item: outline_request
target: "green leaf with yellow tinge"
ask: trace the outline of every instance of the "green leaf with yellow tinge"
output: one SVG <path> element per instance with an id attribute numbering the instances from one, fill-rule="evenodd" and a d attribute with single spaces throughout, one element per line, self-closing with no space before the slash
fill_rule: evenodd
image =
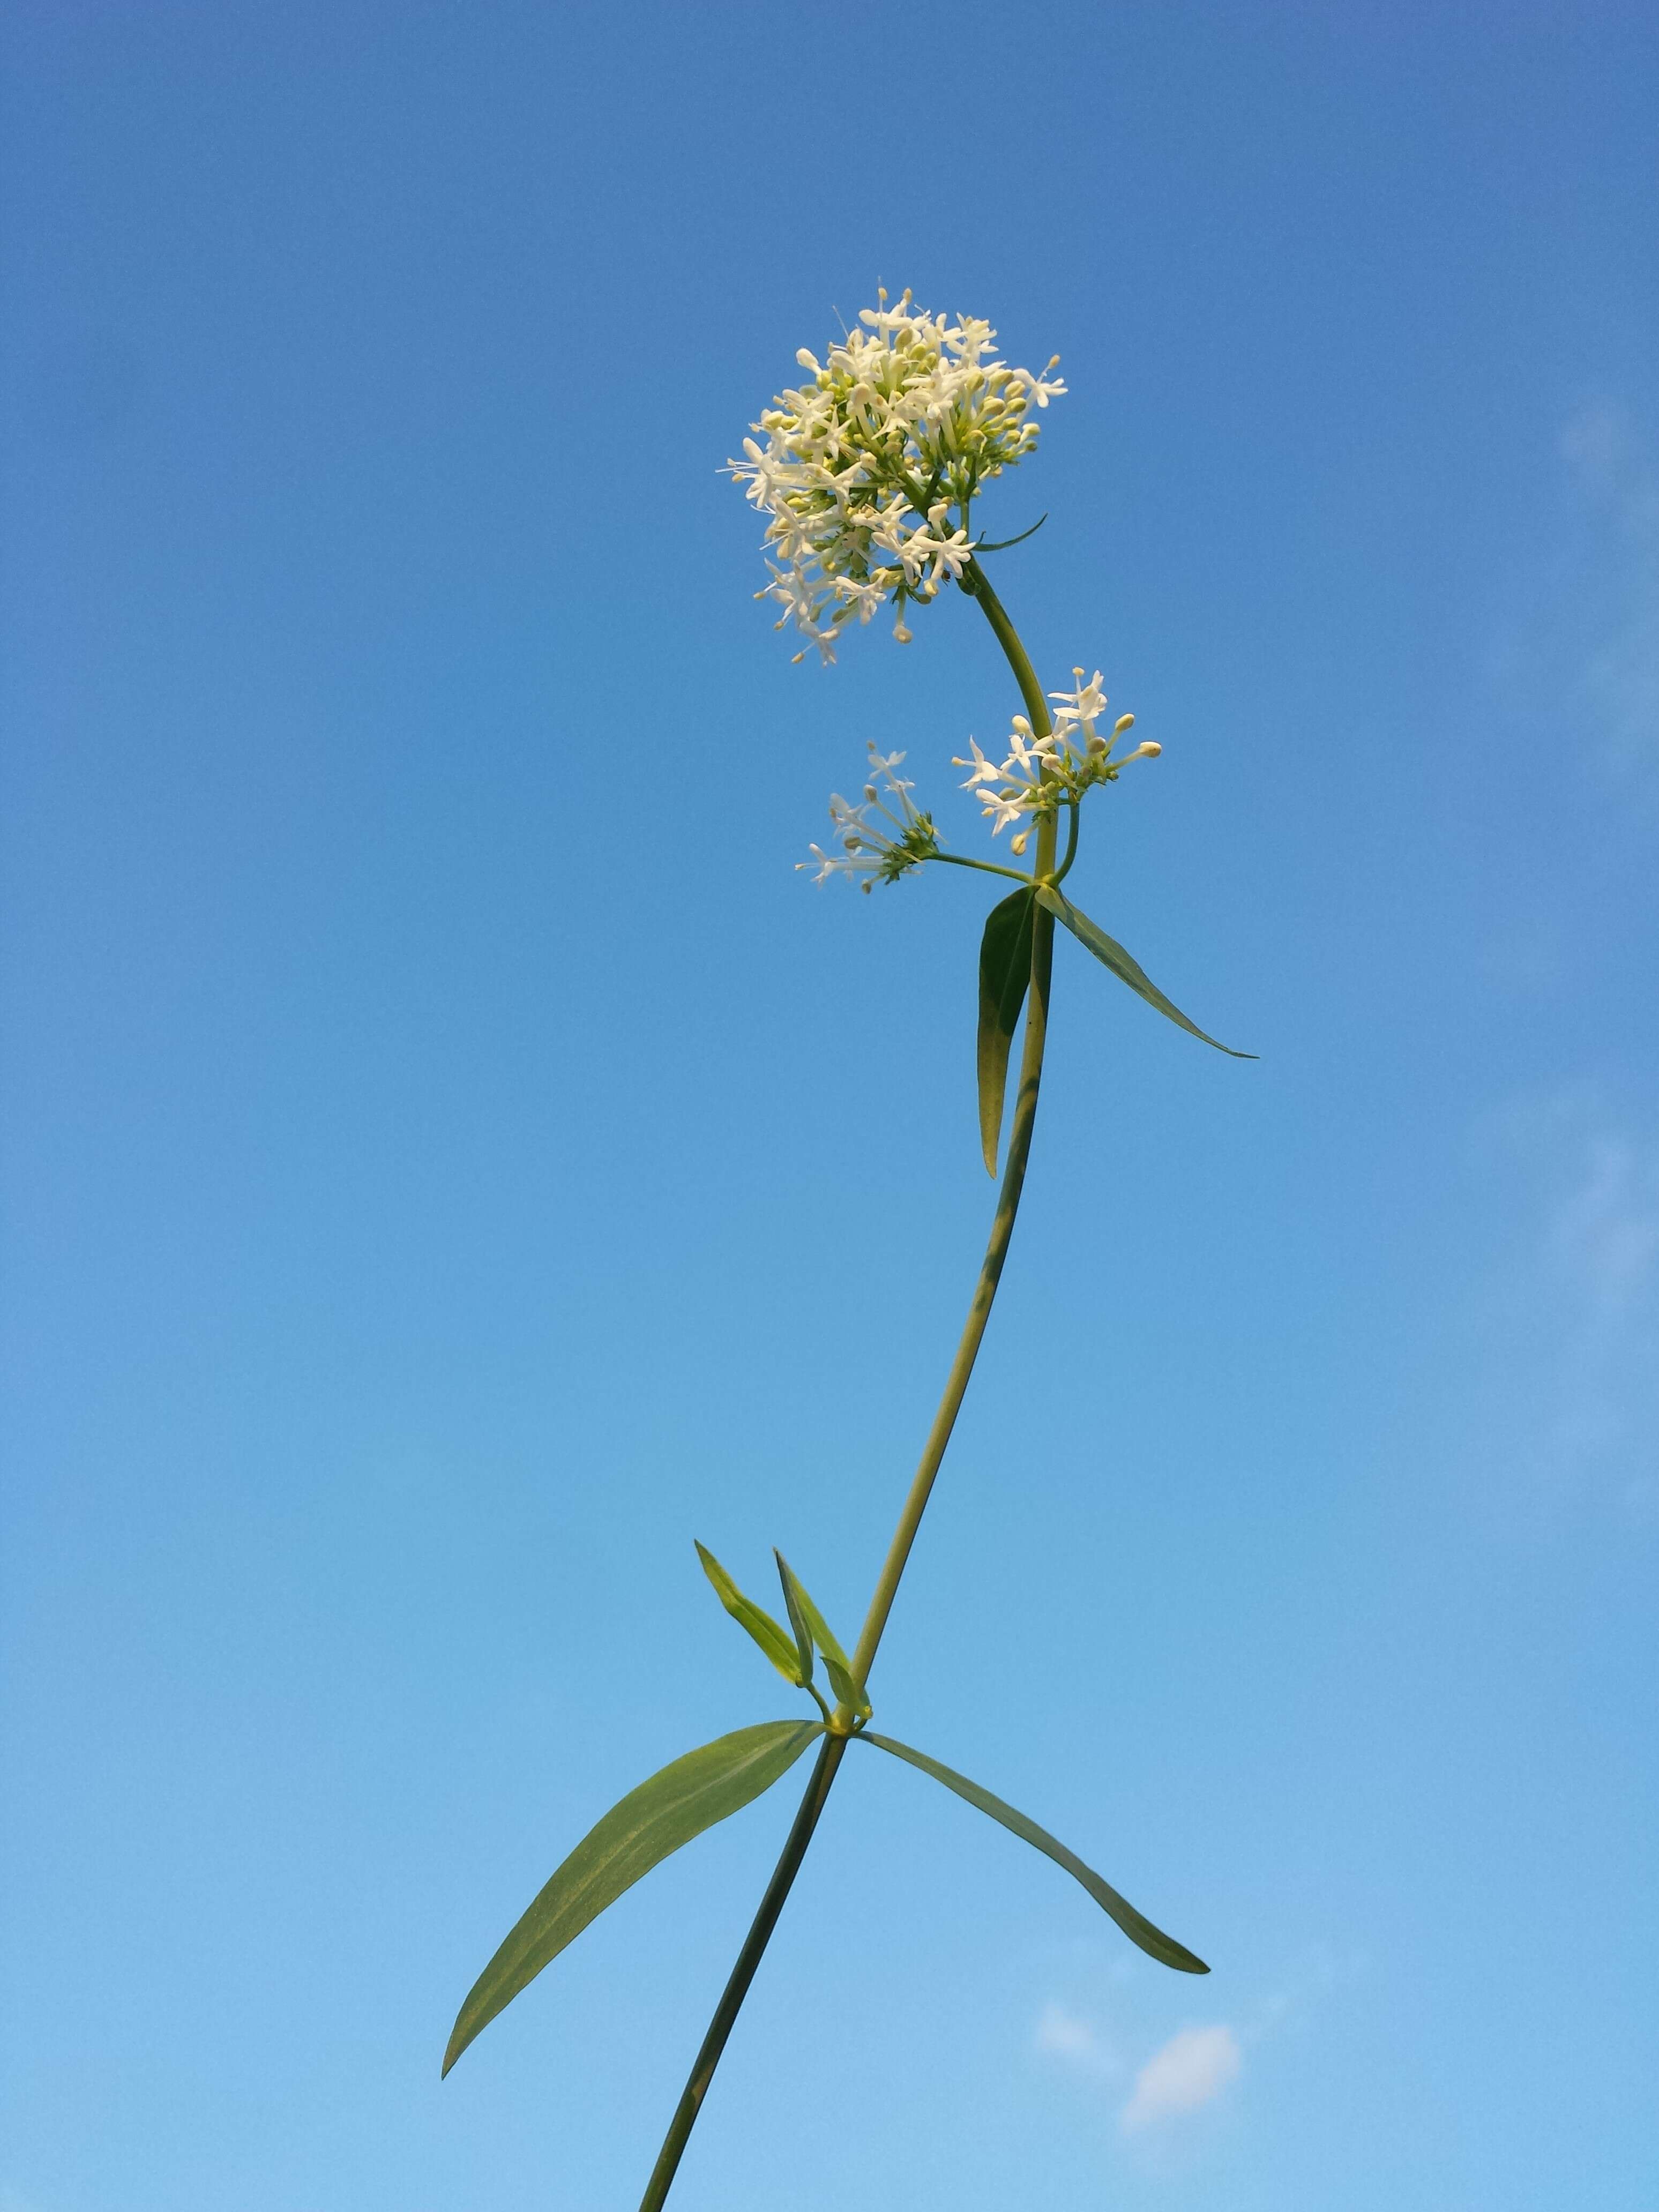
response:
<path id="1" fill-rule="evenodd" d="M 744 1595 L 721 1565 L 700 1541 L 695 1545 L 704 1571 L 728 1613 L 740 1624 L 785 1679 L 798 1688 L 805 1686 L 794 1639 L 775 1619 Z"/>
<path id="2" fill-rule="evenodd" d="M 780 1779 L 823 1729 L 821 1722 L 776 1721 L 740 1729 L 684 1755 L 654 1774 L 612 1808 L 564 1860 L 492 1957 L 460 2008 L 443 2062 L 445 2075 L 479 2032 L 598 1916 L 657 1864 L 703 1831 L 747 1805 Z"/>
<path id="3" fill-rule="evenodd" d="M 793 1617 L 798 1611 L 824 1661 L 825 1670 L 838 1699 L 859 1718 L 867 1718 L 872 1710 L 867 1697 L 854 1679 L 850 1661 L 826 1624 L 822 1614 L 780 1552 L 775 1553 Z"/>

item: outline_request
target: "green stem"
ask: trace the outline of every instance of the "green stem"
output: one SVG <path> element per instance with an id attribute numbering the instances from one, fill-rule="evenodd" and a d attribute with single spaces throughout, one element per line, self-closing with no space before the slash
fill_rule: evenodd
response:
<path id="1" fill-rule="evenodd" d="M 1065 854 L 1053 880 L 1057 884 L 1062 881 L 1069 872 L 1075 859 L 1079 840 L 1079 802 L 1074 798 L 1066 802 L 1069 811 L 1068 833 Z"/>
<path id="2" fill-rule="evenodd" d="M 962 866 L 984 872 L 996 873 L 1024 884 L 1030 884 L 1035 878 L 1022 871 L 982 861 L 936 849 L 929 857 L 934 860 Z"/>
<path id="3" fill-rule="evenodd" d="M 848 1741 L 844 1735 L 827 1735 L 824 1739 L 786 1844 L 702 2043 L 641 2200 L 641 2212 L 660 2212 L 715 2069 L 808 1846 Z"/>
<path id="4" fill-rule="evenodd" d="M 969 559 L 963 570 L 963 588 L 979 602 L 1013 671 L 1035 736 L 1048 736 L 1053 729 L 1047 700 L 1019 637 L 977 559 Z"/>
<path id="5" fill-rule="evenodd" d="M 884 1561 L 852 1661 L 854 1680 L 865 1686 L 906 1565 L 966 1391 L 1000 1279 L 1021 1197 L 1034 1130 L 1047 1032 L 1054 927 L 1053 918 L 1039 907 L 1034 918 L 1032 968 L 1014 1116 L 995 1215 L 969 1310 L 942 1397 Z M 1036 871 L 1039 878 L 1054 867 L 1057 821 L 1052 814 L 1039 819 Z M 836 1721 L 850 1726 L 850 1717 L 844 1707 L 837 1709 Z"/>
<path id="6" fill-rule="evenodd" d="M 1016 1104 L 1006 1166 L 988 1243 L 954 1361 L 869 1607 L 851 1665 L 855 1682 L 866 1682 L 971 1376 L 1000 1279 L 1021 1197 L 1034 1130 L 1046 1039 L 1054 933 L 1054 919 L 1039 907 L 1034 916 L 1032 963 Z M 727 2039 L 806 1851 L 855 1722 L 844 1704 L 835 1712 L 787 1839 L 700 2050 L 641 2203 L 640 2212 L 660 2212 Z M 963 584 L 982 606 L 1014 672 L 1036 735 L 1048 735 L 1052 726 L 1046 701 L 1018 635 L 976 563 L 969 562 Z M 1054 871 L 1058 816 L 1039 817 L 1034 875 L 1039 879 Z"/>

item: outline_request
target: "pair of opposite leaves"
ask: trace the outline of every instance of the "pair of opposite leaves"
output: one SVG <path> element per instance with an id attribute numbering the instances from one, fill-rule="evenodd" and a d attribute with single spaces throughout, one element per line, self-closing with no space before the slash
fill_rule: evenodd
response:
<path id="1" fill-rule="evenodd" d="M 826 1734 L 823 1721 L 767 1722 L 728 1734 L 674 1760 L 624 1797 L 601 1819 L 561 1864 L 496 1951 L 461 2007 L 444 2059 L 444 2074 L 489 2021 L 617 1898 L 673 1851 L 760 1796 L 786 1773 L 811 1743 Z M 1157 1928 L 1056 1838 L 994 1794 L 916 1749 L 860 1727 L 850 1740 L 871 1744 L 927 1773 L 1066 1869 L 1139 1948 L 1167 1966 L 1194 1974 L 1209 1971 L 1202 1960 Z M 871 1708 L 841 1648 L 781 1554 L 776 1555 L 794 1637 L 741 1592 L 718 1561 L 699 1543 L 698 1553 L 722 1603 L 787 1680 L 804 1688 L 811 1682 L 815 1644 L 841 1701 L 862 1722 Z"/>

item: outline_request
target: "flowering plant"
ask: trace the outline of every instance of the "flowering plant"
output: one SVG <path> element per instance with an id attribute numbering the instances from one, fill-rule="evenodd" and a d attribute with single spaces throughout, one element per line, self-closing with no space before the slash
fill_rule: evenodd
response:
<path id="1" fill-rule="evenodd" d="M 950 850 L 900 771 L 906 756 L 871 747 L 861 799 L 830 798 L 833 850 L 811 847 L 817 881 L 843 875 L 868 891 L 939 861 L 1013 881 L 986 920 L 980 949 L 977 1070 L 981 1139 L 987 1169 L 996 1175 L 1012 1042 L 1024 1021 L 1013 1115 L 991 1231 L 958 1347 L 860 1634 L 849 1656 L 781 1553 L 775 1553 L 786 1621 L 756 1604 L 700 1542 L 698 1558 L 723 1607 L 817 1713 L 740 1729 L 678 1759 L 621 1800 L 570 1852 L 489 1960 L 462 2006 L 443 2063 L 447 2070 L 483 2027 L 622 1893 L 682 1844 L 758 1797 L 816 1744 L 811 1775 L 778 1863 L 707 2033 L 642 2198 L 641 2212 L 662 2207 L 726 2045 L 849 1745 L 871 1745 L 926 1773 L 1064 1868 L 1144 1952 L 1175 1971 L 1205 1974 L 1204 1961 L 1144 1917 L 1068 1847 L 988 1790 L 925 1753 L 871 1729 L 870 1672 L 981 1347 L 1012 1237 L 1030 1151 L 1047 1039 L 1055 922 L 1146 1001 L 1192 1035 L 1223 1051 L 1153 984 L 1127 950 L 1076 907 L 1061 888 L 1077 860 L 1082 801 L 1133 762 L 1158 756 L 1155 741 L 1119 750 L 1135 718 L 1120 714 L 1103 733 L 1108 703 L 1098 673 L 1046 693 L 981 562 L 1019 539 L 994 544 L 971 537 L 972 504 L 983 486 L 1030 453 L 1039 432 L 1030 414 L 1065 392 L 1052 360 L 1042 376 L 999 361 L 988 323 L 932 316 L 905 295 L 892 307 L 884 294 L 824 360 L 797 355 L 811 380 L 777 397 L 727 469 L 764 515 L 772 580 L 757 596 L 774 599 L 828 663 L 845 628 L 893 601 L 897 639 L 907 641 L 906 608 L 933 604 L 951 584 L 979 605 L 1004 650 L 1022 700 L 1000 763 L 969 738 L 964 783 L 1020 866 Z"/>

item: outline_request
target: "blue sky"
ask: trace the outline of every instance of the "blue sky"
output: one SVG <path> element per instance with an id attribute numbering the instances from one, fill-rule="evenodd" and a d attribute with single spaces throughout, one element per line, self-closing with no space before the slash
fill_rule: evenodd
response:
<path id="1" fill-rule="evenodd" d="M 592 1820 L 687 1747 L 790 1706 L 697 1573 L 694 1535 L 755 1586 L 780 1542 L 838 1624 L 860 1617 L 953 1343 L 989 1211 L 971 1097 L 976 881 L 939 870 L 866 901 L 792 872 L 872 738 L 897 746 L 956 836 L 977 836 L 950 756 L 1005 728 L 1012 688 L 971 606 L 947 599 L 901 650 L 876 626 L 821 672 L 768 627 L 753 517 L 716 471 L 793 362 L 887 284 L 994 321 L 1011 359 L 1064 363 L 1041 453 L 986 502 L 986 526 L 1051 520 L 998 578 L 1046 676 L 1085 663 L 1165 750 L 1097 805 L 1075 893 L 1246 1066 L 1182 1038 L 1063 944 L 1036 1162 L 992 1336 L 873 1682 L 879 1725 L 977 1776 L 1053 1826 L 1215 1967 L 1199 1984 L 1143 1961 L 1061 1875 L 908 1770 L 850 1762 L 693 2142 L 676 2206 L 1114 2207 L 1114 2212 L 1645 2212 L 1656 2197 L 1652 1570 L 1659 1544 L 1659 1071 L 1650 983 L 1659 901 L 1659 274 L 1652 248 L 1659 40 L 1635 8 L 984 8 L 13 5 L 3 28 L 4 1182 L 4 2212 L 408 2212 L 631 2205 L 790 1814 L 787 1788 L 683 1853 L 595 1927 L 438 2081 L 453 2010 L 496 1941 Z"/>

